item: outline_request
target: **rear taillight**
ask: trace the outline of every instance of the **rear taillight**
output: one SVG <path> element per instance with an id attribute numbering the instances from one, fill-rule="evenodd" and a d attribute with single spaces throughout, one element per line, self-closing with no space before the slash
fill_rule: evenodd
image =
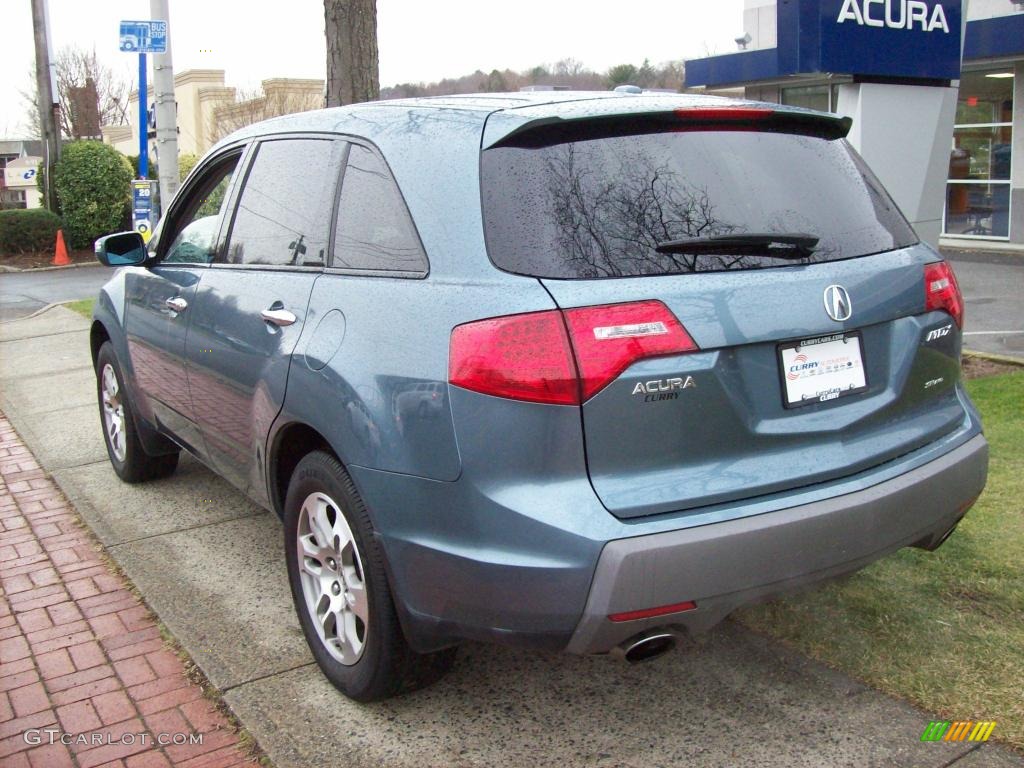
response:
<path id="1" fill-rule="evenodd" d="M 696 351 L 697 346 L 671 311 L 661 301 L 643 301 L 633 303 L 598 306 L 567 310 L 565 315 L 579 370 L 584 402 L 608 385 L 633 363 L 642 359 Z"/>
<path id="2" fill-rule="evenodd" d="M 962 328 L 964 309 L 964 301 L 952 268 L 947 262 L 943 261 L 925 265 L 924 271 L 925 291 L 925 305 L 926 311 L 941 310 L 951 315 L 958 327 Z"/>
<path id="3" fill-rule="evenodd" d="M 449 365 L 449 383 L 477 392 L 513 399 L 544 403 L 574 405 L 580 403 L 577 373 L 561 313 L 555 310 L 488 319 L 459 326 L 452 331 Z"/>
<path id="4" fill-rule="evenodd" d="M 659 300 L 598 306 L 562 311 L 554 310 L 488 319 L 456 327 L 452 333 L 449 366 L 449 383 L 477 392 L 512 399 L 554 404 L 578 405 L 600 391 L 637 360 L 694 351 L 698 347 L 669 309 Z"/>

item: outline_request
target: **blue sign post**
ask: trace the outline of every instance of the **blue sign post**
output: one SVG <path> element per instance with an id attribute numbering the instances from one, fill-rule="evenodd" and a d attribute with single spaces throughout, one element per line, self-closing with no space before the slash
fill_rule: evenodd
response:
<path id="1" fill-rule="evenodd" d="M 138 173 L 140 177 L 144 179 L 148 176 L 148 126 L 147 103 L 148 94 L 147 75 L 147 57 L 145 53 L 140 53 L 138 57 L 139 61 L 139 151 Z"/>
<path id="2" fill-rule="evenodd" d="M 148 174 L 148 118 L 147 53 L 165 54 L 167 49 L 167 22 L 163 20 L 126 20 L 120 22 L 119 37 L 119 48 L 121 52 L 137 53 L 139 57 L 139 179 L 133 181 L 133 220 L 135 227 L 147 241 L 152 231 L 152 185 L 146 178 Z"/>

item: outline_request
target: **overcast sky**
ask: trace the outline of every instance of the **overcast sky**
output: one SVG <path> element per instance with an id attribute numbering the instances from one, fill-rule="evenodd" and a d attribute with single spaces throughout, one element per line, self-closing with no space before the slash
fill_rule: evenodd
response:
<path id="1" fill-rule="evenodd" d="M 427 82 L 493 68 L 520 70 L 572 56 L 598 72 L 618 63 L 641 63 L 646 56 L 654 63 L 734 50 L 732 39 L 742 33 L 742 0 L 643 0 L 633 3 L 597 3 L 578 0 L 520 0 L 514 3 L 496 3 L 485 0 L 377 0 L 381 86 L 409 82 Z M 225 69 L 227 84 L 249 89 L 269 77 L 325 78 L 324 14 L 321 0 L 254 3 L 237 0 L 169 0 L 175 72 L 196 68 Z M 73 44 L 96 50 L 101 59 L 134 78 L 137 67 L 135 56 L 118 52 L 118 24 L 121 19 L 149 19 L 149 0 L 49 0 L 53 49 Z M 34 57 L 30 0 L 3 0 L 4 38 L 0 50 L 0 137 L 21 138 L 26 108 L 18 91 L 30 88 L 29 73 Z"/>

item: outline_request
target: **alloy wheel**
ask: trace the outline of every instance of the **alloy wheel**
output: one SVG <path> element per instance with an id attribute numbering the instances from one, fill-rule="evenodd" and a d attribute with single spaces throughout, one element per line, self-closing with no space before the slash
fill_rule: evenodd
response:
<path id="1" fill-rule="evenodd" d="M 106 434 L 110 447 L 117 461 L 124 462 L 126 454 L 125 417 L 124 406 L 116 374 L 112 366 L 108 363 L 102 369 L 101 376 L 103 417 Z"/>
<path id="2" fill-rule="evenodd" d="M 369 621 L 369 606 L 361 558 L 355 538 L 338 504 L 321 491 L 307 495 L 300 508 L 296 539 L 297 557 L 305 607 L 321 641 L 333 658 L 347 666 L 353 665 L 361 658 L 366 644 Z"/>

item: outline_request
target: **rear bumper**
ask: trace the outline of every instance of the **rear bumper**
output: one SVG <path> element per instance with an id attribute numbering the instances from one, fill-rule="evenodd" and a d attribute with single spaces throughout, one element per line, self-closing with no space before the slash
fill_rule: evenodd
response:
<path id="1" fill-rule="evenodd" d="M 933 546 L 940 542 L 985 487 L 988 461 L 988 444 L 980 434 L 963 445 L 922 466 L 884 482 L 856 492 L 782 510 L 698 527 L 610 541 L 601 552 L 585 608 L 566 650 L 577 653 L 603 653 L 647 628 L 674 626 L 693 632 L 711 628 L 739 606 L 858 569 L 906 545 Z M 683 602 L 696 601 L 695 610 L 655 618 L 615 623 L 606 618 L 611 614 Z"/>

